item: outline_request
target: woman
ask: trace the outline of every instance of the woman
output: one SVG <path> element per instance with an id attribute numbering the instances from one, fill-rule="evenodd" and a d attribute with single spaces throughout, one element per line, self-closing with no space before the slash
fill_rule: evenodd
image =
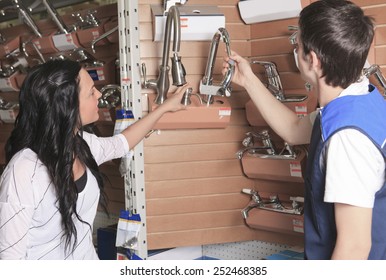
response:
<path id="1" fill-rule="evenodd" d="M 6 153 L 7 165 L 0 180 L 0 259 L 98 259 L 92 241 L 92 227 L 99 201 L 106 206 L 103 191 L 103 181 L 98 165 L 115 158 L 121 157 L 140 142 L 157 121 L 166 112 L 180 110 L 186 108 L 179 102 L 188 85 L 178 89 L 175 94 L 155 110 L 120 133 L 112 137 L 101 138 L 83 131 L 83 127 L 98 120 L 98 100 L 101 96 L 88 73 L 78 63 L 68 60 L 59 61 L 55 60 L 35 67 L 28 73 L 21 89 L 19 98 L 20 110 L 14 129 L 6 145 Z"/>

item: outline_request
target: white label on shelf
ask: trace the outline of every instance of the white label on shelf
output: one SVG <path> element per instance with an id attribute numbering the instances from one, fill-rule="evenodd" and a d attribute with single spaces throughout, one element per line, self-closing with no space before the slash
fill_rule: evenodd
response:
<path id="1" fill-rule="evenodd" d="M 291 162 L 290 165 L 290 173 L 292 177 L 302 177 L 302 175 L 301 164 L 298 162 Z"/>
<path id="2" fill-rule="evenodd" d="M 300 104 L 296 106 L 295 107 L 295 111 L 298 117 L 303 117 L 307 115 L 307 106 L 304 104 Z"/>
<path id="3" fill-rule="evenodd" d="M 219 111 L 219 116 L 223 117 L 224 116 L 230 116 L 231 114 L 231 108 L 220 108 Z"/>
<path id="4" fill-rule="evenodd" d="M 293 230 L 296 232 L 304 233 L 304 224 L 302 219 L 293 219 Z"/>
<path id="5" fill-rule="evenodd" d="M 73 39 L 72 34 L 59 34 L 53 36 L 53 41 L 55 46 L 59 51 L 63 51 L 72 50 L 78 48 L 78 46 L 74 43 Z"/>

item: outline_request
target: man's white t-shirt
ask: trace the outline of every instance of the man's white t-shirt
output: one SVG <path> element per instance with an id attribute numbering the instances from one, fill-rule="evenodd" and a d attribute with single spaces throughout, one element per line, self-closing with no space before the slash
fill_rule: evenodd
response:
<path id="1" fill-rule="evenodd" d="M 385 181 L 385 164 L 383 156 L 370 139 L 361 132 L 355 129 L 348 128 L 340 131 L 331 136 L 327 143 L 328 147 L 327 152 L 321 160 L 325 160 L 327 166 L 326 173 L 326 179 L 324 201 L 332 203 L 342 203 L 360 207 L 373 208 L 375 196 L 376 192 L 382 187 Z M 352 85 L 343 91 L 337 98 L 348 95 L 354 95 L 367 94 L 369 82 L 367 78 L 363 78 L 361 82 Z M 312 122 L 315 116 L 314 114 L 309 116 Z"/>

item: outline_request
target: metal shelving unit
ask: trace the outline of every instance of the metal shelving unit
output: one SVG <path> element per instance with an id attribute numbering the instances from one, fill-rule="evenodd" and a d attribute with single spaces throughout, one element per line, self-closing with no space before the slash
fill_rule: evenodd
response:
<path id="1" fill-rule="evenodd" d="M 119 51 L 121 86 L 121 93 L 122 107 L 127 110 L 132 110 L 136 122 L 142 117 L 141 87 L 140 74 L 140 46 L 139 27 L 138 0 L 117 0 L 118 12 Z M 147 259 L 146 220 L 145 193 L 144 163 L 143 142 L 140 142 L 134 149 L 133 155 L 129 158 L 122 159 L 126 162 L 127 171 L 124 176 L 125 200 L 126 210 L 130 210 L 132 213 L 141 215 L 142 224 L 139 235 L 138 242 L 138 248 L 135 253 L 142 259 Z"/>

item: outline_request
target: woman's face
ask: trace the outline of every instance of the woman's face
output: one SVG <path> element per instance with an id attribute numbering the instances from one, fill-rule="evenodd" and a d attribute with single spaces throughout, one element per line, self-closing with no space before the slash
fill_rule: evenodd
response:
<path id="1" fill-rule="evenodd" d="M 80 89 L 79 96 L 79 109 L 82 125 L 86 125 L 94 122 L 99 119 L 98 108 L 98 100 L 101 96 L 100 91 L 95 88 L 94 83 L 92 79 L 86 70 L 82 69 L 79 73 L 79 78 L 80 80 L 79 85 Z"/>

